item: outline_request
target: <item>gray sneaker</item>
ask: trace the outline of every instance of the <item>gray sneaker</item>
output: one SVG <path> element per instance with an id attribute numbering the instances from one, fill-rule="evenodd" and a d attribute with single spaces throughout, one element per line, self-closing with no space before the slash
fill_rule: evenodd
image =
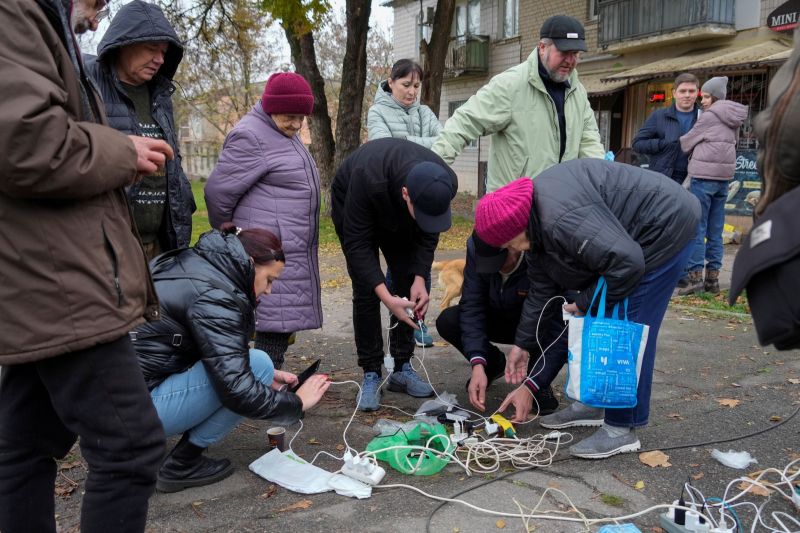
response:
<path id="1" fill-rule="evenodd" d="M 597 427 L 602 425 L 604 418 L 604 410 L 590 407 L 575 401 L 566 408 L 549 415 L 541 417 L 539 421 L 540 426 L 550 429 L 560 429 L 572 427 Z"/>
<path id="2" fill-rule="evenodd" d="M 632 452 L 639 450 L 641 446 L 640 442 L 632 428 L 629 433 L 614 438 L 610 435 L 605 427 L 601 427 L 592 435 L 586 438 L 569 448 L 569 451 L 572 456 L 589 459 L 600 459 L 609 457 L 616 454 Z"/>

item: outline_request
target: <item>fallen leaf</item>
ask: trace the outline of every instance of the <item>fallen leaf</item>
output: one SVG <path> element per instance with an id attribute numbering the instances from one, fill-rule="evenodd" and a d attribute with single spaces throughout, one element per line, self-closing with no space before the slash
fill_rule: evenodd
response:
<path id="1" fill-rule="evenodd" d="M 308 444 L 315 445 L 321 445 L 321 441 L 320 443 L 315 437 L 314 439 L 313 437 L 307 441 Z"/>
<path id="2" fill-rule="evenodd" d="M 740 388 L 741 386 L 740 384 L 736 383 L 731 383 L 731 386 L 736 388 Z"/>
<path id="3" fill-rule="evenodd" d="M 434 341 L 433 344 L 433 346 L 438 347 L 445 347 L 450 346 L 450 344 L 444 341 Z"/>
<path id="4" fill-rule="evenodd" d="M 503 519 L 498 519 L 495 524 L 498 529 L 503 529 L 506 527 L 506 523 L 505 522 Z"/>
<path id="5" fill-rule="evenodd" d="M 789 383 L 796 384 L 800 384 L 800 379 L 796 378 L 789 378 L 788 381 Z"/>
<path id="6" fill-rule="evenodd" d="M 267 499 L 273 496 L 277 491 L 277 486 L 275 485 L 270 485 L 265 493 L 261 494 L 259 498 L 266 499 Z"/>
<path id="7" fill-rule="evenodd" d="M 661 528 L 657 526 L 654 526 L 650 528 L 650 529 L 652 533 L 664 533 L 664 530 Z"/>
<path id="8" fill-rule="evenodd" d="M 654 450 L 656 451 L 644 452 L 639 455 L 639 459 L 642 463 L 647 465 L 651 467 L 666 467 L 673 466 L 668 462 L 669 456 L 658 450 Z"/>
<path id="9" fill-rule="evenodd" d="M 460 529 L 456 527 L 454 527 L 452 531 L 454 532 L 452 533 L 460 533 Z"/>
<path id="10" fill-rule="evenodd" d="M 678 420 L 682 420 L 684 419 L 680 413 L 669 413 L 671 414 L 667 414 L 666 417 L 671 419 Z"/>
<path id="11" fill-rule="evenodd" d="M 643 490 L 645 486 L 645 484 L 642 480 L 638 481 L 634 484 L 634 488 L 637 490 Z"/>
<path id="12" fill-rule="evenodd" d="M 277 510 L 274 512 L 283 512 L 310 508 L 312 504 L 312 500 L 304 499 Z"/>
<path id="13" fill-rule="evenodd" d="M 700 466 L 700 464 L 696 463 L 691 463 L 687 465 L 694 468 Z"/>
<path id="14" fill-rule="evenodd" d="M 743 491 L 746 490 L 750 493 L 761 496 L 768 496 L 773 492 L 768 489 L 745 481 L 741 481 L 737 486 L 737 488 Z"/>
<path id="15" fill-rule="evenodd" d="M 699 472 L 699 473 L 691 475 L 692 479 L 697 480 L 698 480 L 704 477 L 704 473 L 703 472 Z"/>
<path id="16" fill-rule="evenodd" d="M 740 400 L 734 399 L 722 398 L 724 399 L 718 399 L 717 401 L 720 405 L 725 406 L 732 408 L 738 406 L 741 402 Z"/>
<path id="17" fill-rule="evenodd" d="M 773 422 L 777 422 L 781 420 L 782 418 L 783 417 L 776 415 L 774 415 L 770 417 L 769 420 Z"/>
<path id="18" fill-rule="evenodd" d="M 342 444 L 338 444 L 336 447 L 337 450 L 340 451 L 344 450 L 345 448 L 346 447 Z"/>

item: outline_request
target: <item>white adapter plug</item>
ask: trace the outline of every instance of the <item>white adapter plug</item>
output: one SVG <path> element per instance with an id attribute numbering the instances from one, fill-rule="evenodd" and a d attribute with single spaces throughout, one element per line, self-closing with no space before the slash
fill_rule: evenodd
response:
<path id="1" fill-rule="evenodd" d="M 394 359 L 390 354 L 386 354 L 384 358 L 384 366 L 389 374 L 393 373 L 395 364 Z"/>
<path id="2" fill-rule="evenodd" d="M 493 435 L 498 433 L 499 431 L 499 425 L 495 423 L 487 421 L 484 428 L 487 435 Z"/>
<path id="3" fill-rule="evenodd" d="M 382 480 L 386 473 L 383 468 L 366 457 L 348 457 L 349 452 L 345 454 L 345 461 L 340 473 L 349 477 L 370 485 L 377 485 Z"/>

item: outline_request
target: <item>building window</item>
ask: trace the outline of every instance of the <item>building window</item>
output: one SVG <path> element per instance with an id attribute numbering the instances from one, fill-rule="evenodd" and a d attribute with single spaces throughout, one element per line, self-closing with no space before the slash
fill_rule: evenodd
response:
<path id="1" fill-rule="evenodd" d="M 420 44 L 423 39 L 428 43 L 430 43 L 432 28 L 432 18 L 429 20 L 424 20 L 422 14 L 418 14 L 416 18 L 416 43 L 415 52 L 417 60 L 421 60 L 420 53 Z"/>
<path id="2" fill-rule="evenodd" d="M 588 0 L 588 5 L 587 16 L 588 20 L 596 20 L 599 15 L 599 9 L 598 5 L 601 0 Z"/>
<path id="3" fill-rule="evenodd" d="M 448 103 L 448 118 L 452 117 L 456 110 L 468 100 L 458 100 L 456 101 L 452 101 Z M 477 139 L 466 144 L 465 148 L 477 148 L 478 144 Z"/>
<path id="4" fill-rule="evenodd" d="M 476 35 L 480 34 L 480 0 L 470 0 L 456 5 L 456 10 L 454 19 L 455 29 L 455 36 L 459 37 L 467 35 Z"/>
<path id="5" fill-rule="evenodd" d="M 519 14 L 519 0 L 503 0 L 503 37 L 508 38 L 516 36 L 519 34 L 518 20 Z"/>

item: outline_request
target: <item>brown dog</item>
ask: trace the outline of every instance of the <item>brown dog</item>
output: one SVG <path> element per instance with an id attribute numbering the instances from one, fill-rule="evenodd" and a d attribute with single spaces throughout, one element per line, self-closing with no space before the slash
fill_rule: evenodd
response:
<path id="1" fill-rule="evenodd" d="M 432 271 L 439 271 L 438 280 L 439 286 L 445 288 L 445 294 L 442 299 L 440 306 L 442 310 L 450 306 L 453 299 L 461 295 L 464 278 L 465 259 L 456 259 L 447 261 L 437 261 L 432 263 Z"/>

